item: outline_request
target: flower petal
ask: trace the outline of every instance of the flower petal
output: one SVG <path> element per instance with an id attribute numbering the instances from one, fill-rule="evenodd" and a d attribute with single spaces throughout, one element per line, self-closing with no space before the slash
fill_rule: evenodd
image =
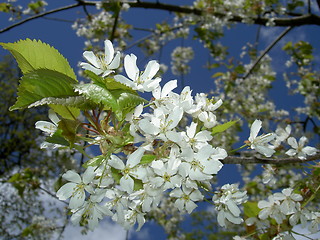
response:
<path id="1" fill-rule="evenodd" d="M 105 49 L 105 61 L 108 66 L 111 62 L 114 56 L 114 49 L 111 41 L 110 40 L 106 40 L 104 41 Z"/>
<path id="2" fill-rule="evenodd" d="M 260 120 L 258 120 L 256 119 L 251 126 L 249 139 L 247 139 L 251 142 L 253 142 L 253 140 L 257 137 L 258 133 L 260 130 L 262 125 L 262 121 Z"/>
<path id="3" fill-rule="evenodd" d="M 68 170 L 67 172 L 62 175 L 62 178 L 66 179 L 68 181 L 76 183 L 80 183 L 81 182 L 81 178 L 79 174 L 72 170 Z"/>
<path id="4" fill-rule="evenodd" d="M 131 55 L 126 55 L 124 61 L 124 67 L 127 75 L 130 79 L 135 80 L 139 77 L 139 70 L 136 64 L 137 57 L 133 54 L 129 54 Z"/>
<path id="5" fill-rule="evenodd" d="M 97 68 L 101 68 L 100 64 L 98 59 L 92 51 L 86 51 L 83 53 L 83 57 L 95 67 Z"/>

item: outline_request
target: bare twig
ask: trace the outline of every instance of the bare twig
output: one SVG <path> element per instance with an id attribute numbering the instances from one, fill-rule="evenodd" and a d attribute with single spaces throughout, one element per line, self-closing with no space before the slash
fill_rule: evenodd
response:
<path id="1" fill-rule="evenodd" d="M 305 159 L 301 159 L 296 157 L 292 158 L 293 157 L 287 158 L 261 158 L 256 156 L 250 157 L 249 157 L 229 156 L 221 161 L 222 163 L 227 164 L 243 164 L 241 165 L 248 164 L 272 164 L 279 165 L 293 163 L 291 164 L 300 163 L 304 163 L 312 161 L 320 160 L 320 153 L 317 154 L 312 156 L 310 156 Z"/>
<path id="2" fill-rule="evenodd" d="M 242 78 L 245 79 L 251 74 L 254 69 L 262 59 L 277 43 L 278 42 L 291 30 L 294 28 L 291 26 L 287 28 L 273 41 L 263 52 L 255 61 L 252 66 L 249 70 Z"/>
<path id="3" fill-rule="evenodd" d="M 78 3 L 62 7 L 52 10 L 41 13 L 25 19 L 9 26 L 10 27 L 5 28 L 1 30 L 0 29 L 0 33 L 2 33 L 8 31 L 13 28 L 18 26 L 35 19 L 48 15 L 53 13 L 60 12 L 66 10 L 67 10 L 81 6 L 82 4 L 78 2 Z"/>

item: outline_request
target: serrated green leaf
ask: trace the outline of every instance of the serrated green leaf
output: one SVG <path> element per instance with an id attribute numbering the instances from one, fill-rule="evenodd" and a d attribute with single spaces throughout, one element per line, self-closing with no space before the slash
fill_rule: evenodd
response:
<path id="1" fill-rule="evenodd" d="M 31 107 L 35 107 L 44 105 L 48 104 L 49 105 L 60 105 L 72 107 L 84 110 L 94 109 L 98 107 L 98 104 L 96 104 L 90 101 L 83 96 L 70 96 L 72 97 L 60 98 L 51 97 L 40 99 L 42 100 L 37 101 L 30 105 L 29 104 L 29 108 Z"/>
<path id="2" fill-rule="evenodd" d="M 70 107 L 62 105 L 58 105 L 50 104 L 50 108 L 52 109 L 63 118 L 71 120 L 76 120 L 77 118 L 80 114 L 80 109 L 78 108 Z"/>
<path id="3" fill-rule="evenodd" d="M 55 49 L 49 45 L 40 41 L 27 39 L 25 40 L 21 40 L 17 42 L 13 43 L 0 43 L 3 47 L 11 52 L 16 59 L 21 69 L 24 74 L 38 69 L 47 69 L 56 71 L 64 74 L 75 80 L 76 77 L 74 73 L 67 60 Z"/>
<path id="4" fill-rule="evenodd" d="M 219 133 L 223 132 L 235 124 L 238 120 L 234 120 L 236 121 L 230 121 L 220 125 L 218 125 L 212 128 L 212 133 L 213 135 Z"/>
<path id="5" fill-rule="evenodd" d="M 39 69 L 47 69 L 62 73 L 62 74 L 66 75 L 75 81 L 77 81 L 76 76 L 73 70 L 70 66 L 67 60 L 54 48 L 47 44 L 40 41 L 27 39 L 26 40 L 22 40 L 12 43 L 0 43 L 4 48 L 10 51 L 17 61 L 20 68 L 24 75 L 26 74 Z"/>
<path id="6" fill-rule="evenodd" d="M 137 95 L 121 90 L 113 90 L 115 91 L 110 91 L 117 100 L 117 103 L 119 107 L 118 110 L 117 112 L 116 110 L 116 115 L 117 117 L 120 121 L 124 119 L 128 113 L 132 111 L 134 108 L 140 104 L 144 104 L 147 103 L 147 100 Z"/>
<path id="7" fill-rule="evenodd" d="M 46 69 L 40 69 L 29 73 L 23 76 L 20 82 L 18 89 L 18 97 L 16 103 L 9 110 L 23 109 L 22 108 L 30 107 L 30 105 L 41 100 L 45 98 L 51 97 L 58 98 L 65 98 L 70 96 L 74 96 L 79 95 L 73 91 L 73 85 L 76 81 L 64 74 L 54 71 Z"/>
<path id="8" fill-rule="evenodd" d="M 105 156 L 101 155 L 90 159 L 83 164 L 84 169 L 85 168 L 88 168 L 90 166 L 95 167 L 100 166 L 100 165 L 103 161 L 105 158 Z"/>
<path id="9" fill-rule="evenodd" d="M 111 93 L 110 91 L 103 87 L 96 84 L 88 83 L 90 84 L 81 84 L 74 86 L 75 91 L 84 96 L 91 101 L 97 104 L 102 104 L 104 109 L 113 109 L 111 110 L 116 111 L 120 108 L 119 107 L 115 98 Z"/>
<path id="10" fill-rule="evenodd" d="M 258 207 L 258 203 L 256 202 L 248 201 L 244 203 L 243 204 L 244 208 L 244 212 L 245 216 L 249 218 L 252 217 L 257 217 L 259 213 L 262 210 Z"/>
<path id="11" fill-rule="evenodd" d="M 148 164 L 152 162 L 152 161 L 156 159 L 156 156 L 155 155 L 147 154 L 145 155 L 143 155 L 140 161 L 140 164 Z"/>

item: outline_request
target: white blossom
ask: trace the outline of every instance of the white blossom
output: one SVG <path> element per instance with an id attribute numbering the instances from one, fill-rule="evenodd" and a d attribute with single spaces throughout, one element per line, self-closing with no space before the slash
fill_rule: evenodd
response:
<path id="1" fill-rule="evenodd" d="M 120 180 L 120 185 L 122 189 L 128 193 L 132 193 L 133 192 L 134 184 L 134 178 L 143 180 L 146 175 L 146 171 L 144 168 L 137 166 L 139 163 L 143 155 L 145 150 L 142 148 L 138 148 L 137 150 L 130 155 L 129 154 L 126 164 L 126 166 L 121 159 L 114 155 L 111 156 L 111 158 L 108 163 L 112 167 L 121 171 L 122 176 Z"/>
<path id="2" fill-rule="evenodd" d="M 160 66 L 155 60 L 149 61 L 144 72 L 141 73 L 138 68 L 136 64 L 137 58 L 134 54 L 129 54 L 131 55 L 126 55 L 124 61 L 124 66 L 126 73 L 129 78 L 125 77 L 121 75 L 117 75 L 113 78 L 117 81 L 127 86 L 128 86 L 134 90 L 137 90 L 143 92 L 150 92 L 154 90 L 159 86 L 159 83 L 162 79 L 158 77 L 154 79 L 153 78 L 157 73 L 159 69 Z"/>
<path id="3" fill-rule="evenodd" d="M 81 178 L 79 174 L 72 170 L 67 171 L 66 173 L 62 175 L 62 177 L 70 182 L 63 185 L 58 191 L 56 195 L 60 200 L 65 200 L 69 198 L 70 198 L 69 207 L 72 209 L 76 209 L 80 207 L 84 204 L 85 200 L 85 189 L 88 193 L 92 193 L 94 192 L 92 187 L 91 184 L 92 181 L 95 176 L 94 169 L 93 167 L 88 167 Z"/>
<path id="4" fill-rule="evenodd" d="M 170 194 L 171 197 L 177 198 L 174 204 L 180 211 L 186 210 L 189 214 L 198 206 L 193 202 L 199 201 L 203 199 L 203 196 L 199 190 L 191 188 L 188 188 L 183 185 L 182 184 L 182 189 L 180 188 L 175 188 Z"/>
<path id="5" fill-rule="evenodd" d="M 220 191 L 217 191 L 215 195 L 213 196 L 212 200 L 214 203 L 218 212 L 218 214 L 217 219 L 220 226 L 224 227 L 228 226 L 226 220 L 231 223 L 238 224 L 242 223 L 243 221 L 240 215 L 241 212 L 239 207 L 237 206 L 247 201 L 247 198 L 246 191 L 240 191 L 237 184 L 226 184 L 221 187 Z"/>
<path id="6" fill-rule="evenodd" d="M 311 156 L 316 154 L 318 150 L 316 148 L 308 146 L 304 147 L 304 146 L 308 140 L 305 136 L 301 137 L 298 143 L 294 137 L 289 137 L 287 141 L 288 141 L 288 144 L 293 148 L 286 152 L 287 155 L 292 156 L 296 156 L 301 159 L 306 159 L 307 154 L 308 155 Z"/>
<path id="7" fill-rule="evenodd" d="M 262 123 L 263 122 L 259 120 L 255 120 L 251 126 L 249 140 L 248 138 L 249 143 L 248 144 L 250 145 L 251 149 L 255 149 L 258 152 L 266 156 L 267 157 L 271 157 L 275 151 L 276 150 L 273 150 L 271 145 L 268 144 L 268 141 L 269 142 L 275 138 L 275 134 L 273 133 L 269 133 L 264 135 L 258 136 L 257 136 L 261 128 Z"/>
<path id="8" fill-rule="evenodd" d="M 90 63 L 83 63 L 85 62 L 80 63 L 80 66 L 84 69 L 94 72 L 97 75 L 101 75 L 102 73 L 102 77 L 105 77 L 114 72 L 114 69 L 117 69 L 120 65 L 120 52 L 116 52 L 116 56 L 114 56 L 114 49 L 112 44 L 110 40 L 105 40 L 104 42 L 105 50 L 105 54 L 103 59 L 102 59 L 98 57 L 91 51 L 85 51 L 83 54 L 84 58 Z"/>

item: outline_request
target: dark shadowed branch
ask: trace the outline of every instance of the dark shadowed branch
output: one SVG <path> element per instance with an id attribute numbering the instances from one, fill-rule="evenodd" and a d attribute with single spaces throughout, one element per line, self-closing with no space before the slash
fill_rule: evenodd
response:
<path id="1" fill-rule="evenodd" d="M 228 18 L 227 13 L 217 12 L 205 10 L 201 10 L 190 6 L 181 6 L 169 4 L 165 4 L 157 2 L 146 2 L 138 1 L 136 2 L 128 2 L 131 8 L 136 8 L 153 9 L 186 14 L 192 14 L 200 16 L 205 14 L 209 14 L 218 18 L 223 18 L 227 17 L 230 22 L 237 22 L 242 23 L 244 19 L 243 17 L 236 15 L 229 17 Z M 320 25 L 320 17 L 314 14 L 308 14 L 302 15 L 298 15 L 291 17 L 281 17 L 273 19 L 274 26 L 278 26 L 287 27 L 291 26 L 293 27 L 305 25 Z M 0 29 L 0 33 L 5 32 L 13 28 L 35 19 L 54 13 L 74 8 L 81 6 L 97 6 L 95 5 L 101 1 L 77 1 L 77 3 L 48 11 L 41 13 L 25 19 L 1 30 Z M 259 17 L 251 17 L 253 24 L 266 25 L 270 20 L 269 18 Z"/>
<path id="2" fill-rule="evenodd" d="M 229 156 L 223 160 L 221 160 L 222 163 L 227 164 L 272 164 L 279 165 L 293 163 L 291 164 L 298 163 L 304 163 L 312 161 L 320 160 L 320 153 L 317 154 L 312 156 L 310 156 L 305 159 L 301 159 L 297 157 L 283 158 L 264 158 L 256 156 L 246 157 L 233 156 Z"/>

